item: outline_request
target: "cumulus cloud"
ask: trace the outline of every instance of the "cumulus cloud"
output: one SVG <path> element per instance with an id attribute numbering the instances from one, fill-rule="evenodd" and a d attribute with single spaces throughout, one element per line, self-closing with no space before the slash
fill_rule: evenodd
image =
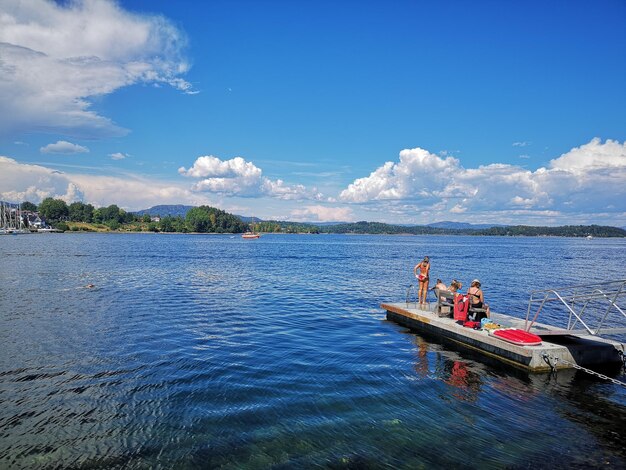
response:
<path id="1" fill-rule="evenodd" d="M 339 194 L 342 201 L 354 203 L 381 203 L 391 201 L 415 201 L 419 203 L 420 210 L 441 212 L 446 211 L 452 214 L 473 213 L 488 213 L 496 217 L 500 214 L 520 214 L 519 210 L 524 210 L 527 218 L 529 213 L 555 213 L 577 217 L 585 214 L 592 220 L 595 213 L 613 213 L 622 218 L 626 207 L 626 144 L 611 140 L 604 142 L 597 138 L 584 145 L 573 149 L 550 162 L 547 168 L 539 168 L 533 171 L 515 165 L 503 164 L 492 164 L 475 168 L 464 168 L 458 159 L 440 157 L 420 148 L 402 150 L 398 162 L 386 162 L 367 177 L 357 179 Z"/>
<path id="2" fill-rule="evenodd" d="M 291 211 L 290 219 L 294 221 L 333 222 L 349 222 L 354 220 L 354 215 L 352 209 L 348 207 L 330 207 L 319 205 L 311 205 Z"/>
<path id="3" fill-rule="evenodd" d="M 191 85 L 180 77 L 190 68 L 181 54 L 187 43 L 184 34 L 163 16 L 135 14 L 125 10 L 112 0 L 81 0 L 60 3 L 47 0 L 5 0 L 0 3 L 0 99 L 4 107 L 0 117 L 0 134 L 7 135 L 35 131 L 58 132 L 70 135 L 88 136 L 119 135 L 127 132 L 107 118 L 90 109 L 90 99 L 113 92 L 122 87 L 139 83 L 168 84 L 184 92 L 192 92 Z"/>
<path id="4" fill-rule="evenodd" d="M 120 152 L 116 152 L 116 153 L 109 154 L 112 160 L 120 160 L 124 159 L 128 157 L 128 155 Z"/>
<path id="5" fill-rule="evenodd" d="M 40 148 L 40 152 L 43 153 L 70 154 L 88 153 L 89 149 L 83 146 L 65 141 L 57 141 L 56 143 L 52 143 Z"/>
<path id="6" fill-rule="evenodd" d="M 177 171 L 182 175 L 201 179 L 192 185 L 192 191 L 216 193 L 233 196 L 252 197 L 267 196 L 287 200 L 294 200 L 313 199 L 320 200 L 324 197 L 314 188 L 309 189 L 302 185 L 290 185 L 280 179 L 272 180 L 262 175 L 262 170 L 252 163 L 239 156 L 229 160 L 222 160 L 214 156 L 200 156 L 189 169 L 182 167 Z"/>
<path id="7" fill-rule="evenodd" d="M 440 157 L 420 148 L 401 150 L 399 157 L 399 163 L 387 162 L 373 172 L 367 177 L 356 180 L 340 193 L 340 199 L 349 202 L 366 202 L 372 200 L 399 199 L 409 199 L 413 198 L 426 199 L 432 199 L 438 197 L 436 193 L 445 189 L 453 192 L 460 191 L 464 193 L 468 190 L 461 185 L 457 187 L 447 185 L 454 173 L 460 170 L 460 164 L 458 159 L 449 156 L 444 158 Z"/>
<path id="8" fill-rule="evenodd" d="M 79 188 L 63 173 L 38 165 L 22 164 L 13 159 L 0 156 L 0 188 L 4 188 L 0 193 L 0 199 L 19 202 L 24 201 L 39 202 L 47 197 L 53 197 L 62 199 L 70 203 L 73 197 L 81 198 L 83 196 Z"/>
<path id="9" fill-rule="evenodd" d="M 122 176 L 103 176 L 62 172 L 38 165 L 20 163 L 11 158 L 0 156 L 0 200 L 20 202 L 27 201 L 38 203 L 47 197 L 63 199 L 68 203 L 80 200 L 98 207 L 115 204 L 130 210 L 137 210 L 159 204 L 184 204 L 199 205 L 212 203 L 205 196 L 194 193 L 183 186 L 130 174 Z"/>
<path id="10" fill-rule="evenodd" d="M 626 166 L 626 142 L 621 144 L 617 141 L 609 139 L 603 144 L 599 138 L 594 138 L 589 143 L 573 149 L 550 162 L 550 167 L 553 169 L 576 172 L 586 172 L 590 170 L 615 169 L 624 169 Z"/>

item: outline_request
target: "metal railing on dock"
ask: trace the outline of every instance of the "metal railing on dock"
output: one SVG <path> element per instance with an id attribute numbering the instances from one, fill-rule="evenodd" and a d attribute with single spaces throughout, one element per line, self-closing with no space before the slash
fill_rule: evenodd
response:
<path id="1" fill-rule="evenodd" d="M 624 304 L 626 300 L 626 279 L 613 281 L 560 288 L 533 291 L 530 296 L 524 330 L 529 331 L 533 326 L 541 313 L 549 310 L 551 320 L 562 319 L 562 323 L 566 323 L 562 329 L 556 328 L 540 334 L 549 335 L 576 334 L 581 335 L 616 335 L 626 333 L 626 316 Z M 531 311 L 536 310 L 531 320 Z"/>
<path id="2" fill-rule="evenodd" d="M 406 304 L 407 308 L 408 308 L 411 302 L 411 294 L 413 294 L 414 292 L 415 298 L 415 308 L 417 308 L 419 299 L 418 294 L 418 288 L 412 284 L 407 288 L 406 295 Z"/>

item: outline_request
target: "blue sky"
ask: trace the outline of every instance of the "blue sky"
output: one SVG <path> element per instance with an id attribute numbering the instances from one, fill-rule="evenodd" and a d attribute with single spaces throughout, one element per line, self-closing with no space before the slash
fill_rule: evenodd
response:
<path id="1" fill-rule="evenodd" d="M 137 210 L 163 203 L 208 204 L 242 215 L 305 221 L 362 220 L 420 224 L 444 220 L 542 225 L 593 223 L 626 226 L 626 4 L 622 1 L 469 2 L 127 1 L 60 2 L 3 0 L 0 4 L 0 120 L 0 198 L 37 202 L 48 196 Z"/>

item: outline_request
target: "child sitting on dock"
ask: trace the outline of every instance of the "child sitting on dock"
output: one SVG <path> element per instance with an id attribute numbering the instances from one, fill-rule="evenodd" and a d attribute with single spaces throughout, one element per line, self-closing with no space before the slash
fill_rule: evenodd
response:
<path id="1" fill-rule="evenodd" d="M 441 279 L 437 279 L 437 283 L 436 284 L 431 290 L 436 290 L 443 291 L 448 290 L 448 287 L 443 283 Z"/>
<path id="2" fill-rule="evenodd" d="M 451 283 L 448 289 L 451 293 L 452 292 L 456 294 L 462 287 L 462 283 L 454 279 Z"/>
<path id="3" fill-rule="evenodd" d="M 434 291 L 435 295 L 439 297 L 437 302 L 445 302 L 447 298 L 445 295 L 438 295 L 449 290 L 445 283 L 443 283 L 441 279 L 437 279 L 437 281 L 436 285 L 432 288 L 430 290 Z"/>

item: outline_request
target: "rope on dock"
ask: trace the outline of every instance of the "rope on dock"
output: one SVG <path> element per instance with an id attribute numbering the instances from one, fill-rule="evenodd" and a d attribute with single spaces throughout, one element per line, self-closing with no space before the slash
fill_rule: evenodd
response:
<path id="1" fill-rule="evenodd" d="M 559 361 L 578 370 L 581 370 L 585 372 L 595 376 L 613 383 L 613 384 L 622 386 L 626 387 L 626 383 L 620 381 L 607 376 L 598 372 L 586 368 L 574 363 L 568 361 L 564 359 L 560 359 L 556 357 L 551 356 L 544 352 L 542 355 L 543 360 L 550 366 L 553 372 L 557 372 L 557 365 Z M 624 354 L 618 350 L 624 362 Z"/>

